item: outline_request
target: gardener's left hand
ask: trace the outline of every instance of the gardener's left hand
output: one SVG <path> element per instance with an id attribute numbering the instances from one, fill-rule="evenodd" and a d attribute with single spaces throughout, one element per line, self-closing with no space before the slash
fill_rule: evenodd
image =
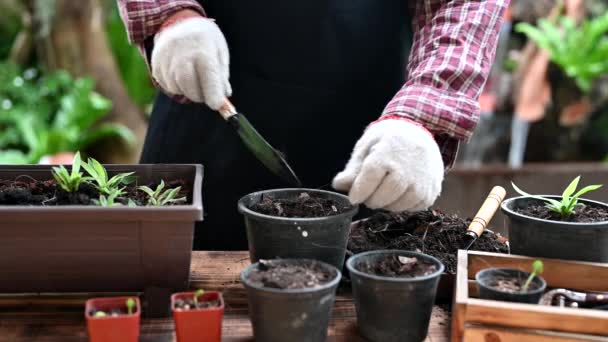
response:
<path id="1" fill-rule="evenodd" d="M 444 165 L 439 148 L 430 132 L 418 124 L 406 119 L 395 118 L 382 120 L 370 125 L 356 144 L 350 159 L 344 171 L 340 172 L 333 180 L 333 187 L 338 190 L 348 192 L 350 200 L 353 204 L 363 204 L 372 209 L 386 209 L 392 211 L 402 211 L 407 210 L 414 211 L 426 209 L 432 205 L 441 192 L 441 187 L 444 175 Z"/>

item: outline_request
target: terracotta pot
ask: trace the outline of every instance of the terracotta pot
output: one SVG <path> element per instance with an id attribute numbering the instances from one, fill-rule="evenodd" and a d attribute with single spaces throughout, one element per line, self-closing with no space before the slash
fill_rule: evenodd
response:
<path id="1" fill-rule="evenodd" d="M 107 298 L 95 298 L 87 300 L 85 307 L 85 315 L 87 322 L 87 328 L 90 342 L 137 342 L 139 337 L 139 329 L 141 308 L 139 299 L 136 297 L 111 297 Z M 136 304 L 134 313 L 116 316 L 96 317 L 92 316 L 93 311 L 100 310 L 108 312 L 114 309 L 119 309 L 126 310 L 126 302 L 128 298 L 134 298 Z"/>
<path id="2" fill-rule="evenodd" d="M 221 340 L 223 314 L 224 312 L 224 301 L 221 292 L 205 292 L 201 297 L 201 301 L 208 301 L 219 300 L 221 306 L 212 308 L 207 308 L 184 310 L 176 309 L 175 304 L 178 299 L 192 299 L 196 292 L 183 292 L 173 294 L 171 298 L 171 306 L 175 323 L 175 329 L 178 342 L 192 342 L 196 341 L 205 342 L 220 342 Z"/>
<path id="3" fill-rule="evenodd" d="M 75 154 L 76 153 L 70 152 L 61 152 L 63 153 L 58 153 L 53 155 L 43 156 L 40 160 L 38 164 L 43 165 L 71 165 L 73 161 Z"/>

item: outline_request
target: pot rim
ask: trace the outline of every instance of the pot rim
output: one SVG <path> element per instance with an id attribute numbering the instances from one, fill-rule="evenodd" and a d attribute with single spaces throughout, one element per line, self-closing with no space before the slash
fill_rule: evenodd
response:
<path id="1" fill-rule="evenodd" d="M 354 273 L 361 277 L 388 282 L 399 283 L 418 282 L 442 276 L 445 270 L 445 265 L 438 259 L 432 256 L 422 253 L 411 251 L 395 249 L 386 249 L 382 250 L 377 250 L 364 252 L 356 254 L 348 258 L 346 265 L 349 273 Z M 440 267 L 435 272 L 429 275 L 410 278 L 405 278 L 382 276 L 374 275 L 357 270 L 354 266 L 355 259 L 373 254 L 395 254 L 397 253 L 412 256 L 422 257 L 424 259 L 430 260 Z"/>
<path id="2" fill-rule="evenodd" d="M 288 258 L 282 259 L 276 258 L 278 259 L 268 259 L 273 261 L 288 262 L 313 262 L 318 263 L 328 269 L 336 272 L 335 278 L 319 287 L 298 289 L 282 289 L 268 288 L 252 284 L 245 276 L 261 263 L 258 262 L 251 264 L 240 273 L 240 279 L 244 286 L 260 291 L 269 293 L 280 294 L 306 294 L 318 292 L 337 286 L 342 277 L 342 272 L 334 266 L 324 262 L 315 259 L 301 258 Z"/>
<path id="3" fill-rule="evenodd" d="M 353 205 L 347 196 L 336 192 L 324 190 L 307 188 L 278 188 L 274 189 L 270 189 L 249 193 L 239 199 L 238 204 L 238 211 L 246 216 L 254 217 L 260 219 L 270 220 L 284 222 L 291 222 L 296 221 L 299 223 L 316 223 L 329 220 L 327 219 L 336 220 L 350 217 L 351 218 L 355 216 L 359 209 L 358 205 Z M 309 218 L 301 217 L 281 217 L 268 215 L 257 212 L 250 209 L 245 205 L 245 201 L 248 197 L 273 193 L 282 191 L 297 192 L 307 192 L 328 194 L 342 199 L 348 202 L 351 206 L 350 210 L 344 212 L 339 214 L 330 216 Z"/>
<path id="4" fill-rule="evenodd" d="M 516 212 L 508 207 L 508 205 L 519 200 L 528 199 L 534 199 L 530 197 L 526 196 L 519 196 L 515 197 L 512 197 L 503 201 L 501 204 L 501 208 L 502 212 L 509 216 L 515 217 L 545 224 L 552 224 L 570 226 L 602 226 L 608 224 L 608 220 L 595 222 L 585 222 L 587 223 L 577 222 L 557 221 L 537 218 L 530 216 L 524 215 Z M 602 207 L 608 211 L 608 204 L 598 201 L 591 200 L 583 198 L 579 198 L 578 201 L 580 202 L 593 204 Z M 553 199 L 556 198 L 561 198 L 561 196 L 555 195 L 537 195 L 544 197 Z M 542 200 L 535 199 L 540 201 Z"/>
<path id="5" fill-rule="evenodd" d="M 510 271 L 519 272 L 525 274 L 527 278 L 531 273 L 517 268 L 501 267 L 485 268 L 475 274 L 475 280 L 478 285 L 490 290 L 497 292 L 520 297 L 533 295 L 544 292 L 547 286 L 546 280 L 541 276 L 536 274 L 535 278 L 538 278 L 541 282 L 541 286 L 533 291 L 529 291 L 524 293 L 511 293 L 500 290 L 485 284 L 484 282 L 480 281 L 480 274 L 484 273 L 488 273 L 500 271 Z"/>
<path id="6" fill-rule="evenodd" d="M 116 296 L 114 297 L 95 297 L 87 299 L 85 303 L 85 312 L 84 312 L 86 320 L 113 320 L 126 319 L 136 317 L 140 317 L 141 313 L 141 302 L 138 296 Z M 101 302 L 106 302 L 125 301 L 130 298 L 134 299 L 135 303 L 135 311 L 131 314 L 126 313 L 118 316 L 114 316 L 96 317 L 90 315 L 90 309 L 94 308 L 96 303 Z"/>
<path id="7" fill-rule="evenodd" d="M 198 312 L 205 311 L 203 312 L 223 310 L 224 308 L 224 301 L 223 296 L 221 291 L 207 291 L 203 294 L 216 294 L 219 301 L 220 301 L 220 305 L 218 307 L 206 308 L 198 308 L 180 311 L 176 311 L 175 307 L 175 303 L 177 299 L 177 297 L 182 296 L 190 295 L 194 296 L 197 291 L 186 291 L 182 292 L 176 292 L 171 295 L 171 310 L 174 312 Z"/>

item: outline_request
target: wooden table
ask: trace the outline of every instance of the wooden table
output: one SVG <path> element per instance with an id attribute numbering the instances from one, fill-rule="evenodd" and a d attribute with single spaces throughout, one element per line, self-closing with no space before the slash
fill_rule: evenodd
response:
<path id="1" fill-rule="evenodd" d="M 0 297 L 0 341 L 16 342 L 21 341 L 59 341 L 64 342 L 87 341 L 86 326 L 83 310 L 84 296 L 80 294 L 72 295 L 56 295 L 9 297 Z M 253 341 L 252 332 L 247 310 L 247 300 L 245 292 L 239 280 L 239 272 L 249 264 L 248 252 L 198 252 L 193 252 L 191 276 L 192 288 L 223 291 L 226 307 L 223 328 L 223 341 Z M 338 293 L 330 324 L 328 341 L 341 341 L 356 342 L 365 340 L 358 336 L 356 329 L 356 318 L 354 304 L 349 293 Z M 140 341 L 175 341 L 172 319 L 142 319 Z M 435 306 L 427 340 L 433 342 L 448 341 L 449 318 L 447 312 Z"/>

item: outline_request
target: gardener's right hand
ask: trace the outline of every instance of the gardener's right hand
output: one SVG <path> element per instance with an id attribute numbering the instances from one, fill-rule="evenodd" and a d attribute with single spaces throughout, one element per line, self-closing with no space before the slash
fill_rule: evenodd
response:
<path id="1" fill-rule="evenodd" d="M 151 58 L 152 75 L 162 89 L 172 95 L 182 95 L 194 102 L 203 102 L 213 109 L 218 110 L 223 104 L 225 99 L 233 94 L 229 80 L 229 50 L 224 36 L 213 20 L 198 16 L 193 16 L 176 21 L 163 28 L 156 34 L 154 47 Z"/>

